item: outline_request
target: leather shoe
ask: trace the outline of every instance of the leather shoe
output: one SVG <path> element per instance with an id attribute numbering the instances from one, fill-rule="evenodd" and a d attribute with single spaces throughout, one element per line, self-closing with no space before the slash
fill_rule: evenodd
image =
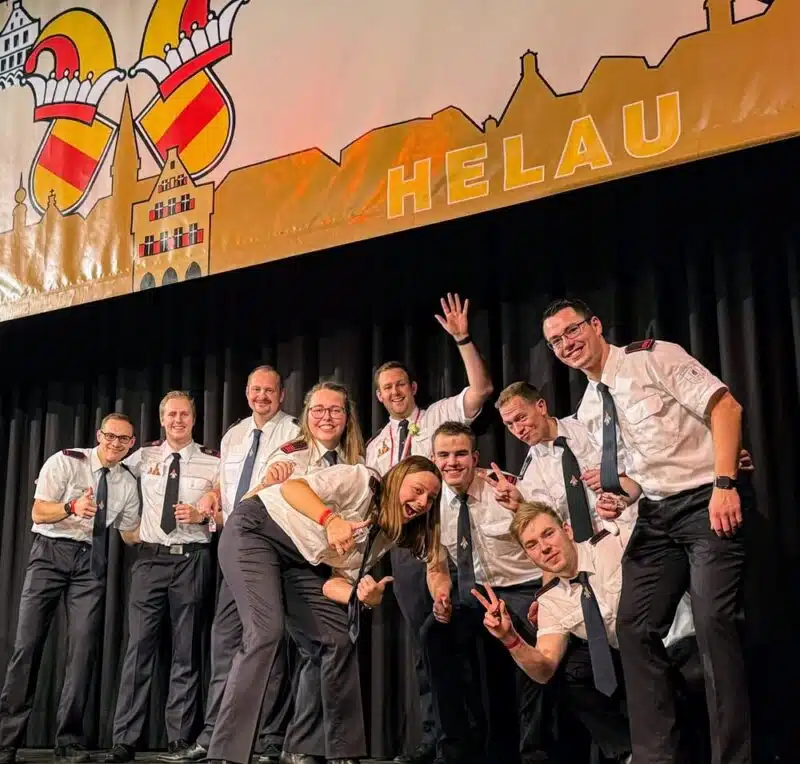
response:
<path id="1" fill-rule="evenodd" d="M 80 744 L 74 743 L 61 746 L 61 745 L 55 747 L 53 752 L 54 760 L 60 762 L 68 762 L 68 764 L 82 764 L 91 760 L 85 747 Z"/>
<path id="2" fill-rule="evenodd" d="M 436 745 L 422 743 L 409 754 L 400 754 L 392 760 L 397 764 L 433 764 L 436 758 Z"/>
<path id="3" fill-rule="evenodd" d="M 279 759 L 279 764 L 324 764 L 325 760 L 322 758 L 306 754 L 292 753 L 281 751 Z"/>
<path id="4" fill-rule="evenodd" d="M 103 764 L 127 764 L 135 759 L 135 747 L 125 744 L 116 744 L 112 747 L 111 751 L 102 758 Z"/>
<path id="5" fill-rule="evenodd" d="M 156 754 L 155 759 L 166 764 L 179 764 L 185 762 L 195 762 L 205 760 L 207 755 L 207 749 L 198 743 L 189 745 L 184 742 L 183 747 L 175 749 L 170 746 L 169 752 L 162 754 Z"/>
<path id="6" fill-rule="evenodd" d="M 327 760 L 327 764 L 360 764 L 360 759 L 352 758 L 344 758 L 342 759 L 331 759 Z"/>
<path id="7" fill-rule="evenodd" d="M 0 746 L 0 764 L 15 764 L 16 758 L 16 748 L 12 746 Z"/>
<path id="8" fill-rule="evenodd" d="M 279 764 L 281 751 L 279 747 L 273 744 L 269 744 L 265 748 L 258 756 L 257 764 Z"/>

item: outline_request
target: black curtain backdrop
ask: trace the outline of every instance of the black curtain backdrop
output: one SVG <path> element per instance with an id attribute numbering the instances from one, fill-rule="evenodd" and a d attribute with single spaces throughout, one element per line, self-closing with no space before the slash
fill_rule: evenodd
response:
<path id="1" fill-rule="evenodd" d="M 604 322 L 608 338 L 620 344 L 650 336 L 680 343 L 729 383 L 746 410 L 746 445 L 754 455 L 760 510 L 746 522 L 752 552 L 747 582 L 747 641 L 753 676 L 753 712 L 761 755 L 797 750 L 789 742 L 795 731 L 789 710 L 797 702 L 797 608 L 800 386 L 800 289 L 798 285 L 798 141 L 788 141 L 433 227 L 145 293 L 0 325 L 0 345 L 5 373 L 0 384 L 0 496 L 0 671 L 5 667 L 13 644 L 19 599 L 31 540 L 30 513 L 36 475 L 45 457 L 59 448 L 92 444 L 100 416 L 116 408 L 134 417 L 139 443 L 160 437 L 157 404 L 171 387 L 191 390 L 199 410 L 194 439 L 216 448 L 227 426 L 248 413 L 243 391 L 248 370 L 261 362 L 276 364 L 286 378 L 286 410 L 298 413 L 304 392 L 323 375 L 347 383 L 357 400 L 365 436 L 373 434 L 386 419 L 371 390 L 371 372 L 378 363 L 395 357 L 409 361 L 418 375 L 421 404 L 458 392 L 466 381 L 456 348 L 433 319 L 440 294 L 455 290 L 471 299 L 471 333 L 490 365 L 496 391 L 514 380 L 528 379 L 543 390 L 553 413 L 564 416 L 576 410 L 585 379 L 554 362 L 541 337 L 540 314 L 548 300 L 567 293 L 585 298 Z M 374 615 L 371 637 L 362 644 L 366 715 L 373 755 L 392 755 L 415 734 L 414 692 L 407 636 L 393 600 Z M 93 700 L 86 720 L 94 744 L 108 746 L 125 641 L 128 571 L 135 553 L 113 540 L 101 655 L 95 668 Z M 64 614 L 57 615 L 42 660 L 28 745 L 51 747 L 66 650 Z M 517 470 L 526 449 L 505 433 L 491 404 L 477 421 L 482 458 Z M 140 747 L 157 748 L 166 744 L 162 720 L 169 647 L 166 630 L 163 655 L 155 673 L 151 717 Z"/>

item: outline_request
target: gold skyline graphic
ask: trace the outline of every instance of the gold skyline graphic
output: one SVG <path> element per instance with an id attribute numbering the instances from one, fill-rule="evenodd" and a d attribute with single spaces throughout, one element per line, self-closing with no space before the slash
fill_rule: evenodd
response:
<path id="1" fill-rule="evenodd" d="M 53 198 L 40 221 L 28 223 L 27 197 L 22 184 L 16 193 L 12 230 L 0 234 L 0 320 L 132 292 L 197 275 L 212 274 L 547 196 L 577 187 L 793 135 L 800 131 L 800 90 L 795 82 L 795 53 L 800 47 L 800 6 L 788 0 L 777 0 L 764 15 L 733 23 L 731 0 L 707 0 L 708 30 L 680 38 L 657 68 L 634 56 L 601 58 L 581 92 L 556 96 L 539 73 L 536 54 L 528 50 L 521 58 L 521 75 L 503 113 L 477 124 L 452 105 L 428 117 L 374 129 L 344 148 L 338 163 L 316 148 L 232 170 L 218 185 L 192 183 L 188 193 L 199 201 L 190 209 L 179 204 L 188 189 L 160 189 L 168 174 L 139 178 L 141 162 L 127 93 L 110 165 L 113 190 L 85 215 L 61 215 Z M 174 200 L 172 214 L 147 218 L 158 201 L 167 207 Z M 145 228 L 152 241 L 166 241 L 165 248 L 144 247 Z"/>

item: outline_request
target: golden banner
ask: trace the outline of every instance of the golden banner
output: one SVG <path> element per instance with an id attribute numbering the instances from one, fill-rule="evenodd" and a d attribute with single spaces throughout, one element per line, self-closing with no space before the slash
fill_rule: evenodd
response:
<path id="1" fill-rule="evenodd" d="M 533 0 L 374 3 L 340 0 L 335 9 L 320 0 L 259 2 L 227 0 L 211 9 L 209 0 L 106 1 L 75 8 L 56 0 L 12 0 L 0 36 L 0 320 L 129 293 L 527 201 L 578 187 L 794 135 L 800 130 L 800 91 L 793 63 L 800 41 L 800 4 L 791 0 L 683 0 L 645 5 L 637 16 L 626 2 L 552 4 Z"/>

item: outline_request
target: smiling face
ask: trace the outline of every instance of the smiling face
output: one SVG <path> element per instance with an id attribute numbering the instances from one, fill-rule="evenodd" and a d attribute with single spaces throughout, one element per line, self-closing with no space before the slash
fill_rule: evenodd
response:
<path id="1" fill-rule="evenodd" d="M 406 419 L 413 411 L 416 406 L 415 399 L 417 384 L 409 381 L 408 374 L 403 369 L 392 368 L 380 373 L 377 382 L 376 396 L 385 407 L 392 419 Z"/>
<path id="2" fill-rule="evenodd" d="M 174 450 L 178 450 L 191 442 L 194 419 L 192 405 L 189 399 L 182 397 L 175 397 L 165 401 L 161 415 L 161 424 L 165 430 L 168 442 Z"/>
<path id="3" fill-rule="evenodd" d="M 281 381 L 279 376 L 275 371 L 257 370 L 250 376 L 246 389 L 247 403 L 261 425 L 273 418 L 283 404 L 285 393 L 281 386 Z"/>
<path id="4" fill-rule="evenodd" d="M 543 331 L 545 339 L 558 359 L 568 366 L 586 372 L 601 370 L 606 345 L 600 320 L 596 317 L 585 318 L 570 307 L 562 310 L 544 320 Z"/>
<path id="5" fill-rule="evenodd" d="M 520 542 L 531 560 L 542 569 L 560 576 L 567 575 L 572 576 L 577 567 L 577 552 L 573 539 L 573 533 L 571 527 L 567 524 L 562 526 L 550 515 L 543 513 L 536 516 L 524 529 L 520 534 Z"/>
<path id="6" fill-rule="evenodd" d="M 441 484 L 439 479 L 434 473 L 422 471 L 407 474 L 401 484 L 398 495 L 402 510 L 402 523 L 406 524 L 415 518 L 425 514 L 431 509 L 434 501 L 441 491 Z"/>
<path id="7" fill-rule="evenodd" d="M 307 407 L 308 427 L 312 437 L 323 444 L 326 449 L 334 450 L 339 444 L 347 424 L 347 413 L 345 396 L 341 393 L 333 390 L 321 389 L 313 393 Z"/>
<path id="8" fill-rule="evenodd" d="M 434 462 L 439 469 L 446 484 L 456 493 L 465 493 L 473 482 L 478 459 L 478 451 L 473 451 L 470 437 L 465 434 L 452 435 L 440 434 L 435 437 L 433 446 L 434 454 Z"/>
<path id="9" fill-rule="evenodd" d="M 135 443 L 132 423 L 119 419 L 109 418 L 96 433 L 99 457 L 103 465 L 109 467 L 116 465 L 124 458 Z"/>
<path id="10" fill-rule="evenodd" d="M 520 396 L 514 396 L 498 409 L 503 422 L 509 431 L 518 439 L 529 446 L 533 446 L 547 439 L 549 432 L 549 422 L 546 402 L 541 398 L 535 402 L 531 402 Z"/>

